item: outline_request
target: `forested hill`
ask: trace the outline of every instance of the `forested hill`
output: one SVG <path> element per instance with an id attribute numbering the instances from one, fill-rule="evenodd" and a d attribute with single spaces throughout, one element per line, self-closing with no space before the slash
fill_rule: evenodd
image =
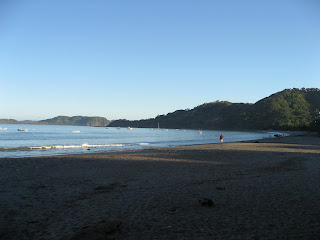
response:
<path id="1" fill-rule="evenodd" d="M 96 117 L 76 116 L 71 117 L 65 116 L 59 116 L 54 118 L 38 121 L 32 121 L 28 120 L 24 121 L 19 121 L 12 119 L 0 119 L 0 124 L 23 124 L 42 125 L 67 125 L 84 126 L 88 126 L 103 127 L 108 125 L 111 121 L 103 117 Z"/>
<path id="2" fill-rule="evenodd" d="M 16 124 L 20 123 L 20 122 L 14 119 L 0 119 L 0 124 Z"/>
<path id="3" fill-rule="evenodd" d="M 95 117 L 75 116 L 71 117 L 65 116 L 60 116 L 50 119 L 39 121 L 40 124 L 57 125 L 68 125 L 87 126 L 106 126 L 112 121 L 110 121 L 103 117 Z"/>
<path id="4" fill-rule="evenodd" d="M 265 129 L 290 130 L 303 130 L 310 129 L 320 132 L 320 90 L 316 88 L 303 89 L 287 89 L 274 94 L 259 101 L 254 104 L 242 103 L 233 103 L 225 101 L 219 101 L 203 104 L 190 110 L 180 110 L 153 118 L 149 119 L 133 121 L 123 120 L 110 121 L 103 117 L 96 117 L 74 116 L 75 117 L 60 116 L 50 119 L 39 121 L 17 121 L 13 119 L 0 119 L 0 124 L 36 124 L 59 125 L 95 126 L 128 127 L 136 127 L 157 128 L 159 123 L 161 128 L 210 129 L 239 130 L 261 130 Z"/>
<path id="5" fill-rule="evenodd" d="M 269 129 L 288 130 L 302 130 L 307 128 L 314 119 L 319 118 L 320 104 L 320 90 L 316 88 L 304 89 L 287 89 L 274 94 L 259 101 L 254 104 L 234 103 L 223 101 L 218 101 L 210 103 L 206 103 L 189 110 L 179 110 L 165 115 L 161 115 L 151 119 L 133 121 L 123 120 L 112 121 L 108 126 L 121 127 L 141 127 L 156 128 L 159 122 L 161 128 L 165 128 L 218 129 L 241 130 Z"/>

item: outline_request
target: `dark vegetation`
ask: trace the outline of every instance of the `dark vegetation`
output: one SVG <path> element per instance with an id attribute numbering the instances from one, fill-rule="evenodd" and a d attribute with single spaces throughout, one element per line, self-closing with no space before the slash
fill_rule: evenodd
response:
<path id="1" fill-rule="evenodd" d="M 22 123 L 14 119 L 0 119 L 0 124 L 15 124 Z"/>
<path id="2" fill-rule="evenodd" d="M 111 121 L 103 117 L 89 117 L 77 116 L 71 117 L 63 116 L 60 116 L 50 119 L 39 121 L 41 123 L 52 125 L 68 125 L 87 126 L 107 126 Z"/>
<path id="3" fill-rule="evenodd" d="M 63 116 L 59 116 L 54 118 L 45 120 L 37 121 L 17 121 L 13 119 L 0 119 L 0 124 L 23 124 L 44 125 L 67 125 L 86 126 L 94 126 L 98 127 L 107 126 L 111 121 L 103 117 L 95 117 L 77 116 L 71 117 Z"/>
<path id="4" fill-rule="evenodd" d="M 161 128 L 208 129 L 243 130 L 265 130 L 269 129 L 280 130 L 308 130 L 320 132 L 320 90 L 316 88 L 300 89 L 286 89 L 263 99 L 254 104 L 242 103 L 233 103 L 225 101 L 219 101 L 203 104 L 190 110 L 180 110 L 153 118 L 141 120 L 131 121 L 125 119 L 112 121 L 102 117 L 91 117 L 75 116 L 73 117 L 61 116 L 37 122 L 28 121 L 20 122 L 13 119 L 0 119 L 0 124 L 10 123 L 15 124 L 21 123 L 32 124 L 65 125 L 93 126 L 128 127 L 134 127 L 157 128 L 159 122 Z"/>
<path id="5" fill-rule="evenodd" d="M 309 127 L 309 130 L 313 132 L 317 132 L 320 136 L 320 117 L 316 119 L 317 120 L 312 121 Z"/>
<path id="6" fill-rule="evenodd" d="M 206 103 L 189 110 L 180 110 L 164 115 L 157 116 L 156 118 L 135 121 L 119 120 L 111 122 L 109 126 L 120 127 L 147 127 L 156 128 L 159 122 L 162 128 L 216 129 L 243 130 L 271 129 L 282 130 L 300 130 L 317 129 L 320 121 L 314 122 L 319 118 L 320 104 L 320 90 L 316 88 L 303 89 L 287 89 L 274 94 L 259 101 L 254 104 L 234 103 L 223 101 L 218 101 L 210 103 Z"/>

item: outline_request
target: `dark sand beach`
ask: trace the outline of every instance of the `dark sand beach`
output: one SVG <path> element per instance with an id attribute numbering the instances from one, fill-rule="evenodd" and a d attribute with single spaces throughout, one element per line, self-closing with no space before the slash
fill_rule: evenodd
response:
<path id="1" fill-rule="evenodd" d="M 154 239 L 320 239 L 320 137 L 308 134 L 274 139 L 264 139 L 259 141 L 201 145 L 146 150 L 79 155 L 15 159 L 0 159 L 0 240 L 17 239 Z"/>

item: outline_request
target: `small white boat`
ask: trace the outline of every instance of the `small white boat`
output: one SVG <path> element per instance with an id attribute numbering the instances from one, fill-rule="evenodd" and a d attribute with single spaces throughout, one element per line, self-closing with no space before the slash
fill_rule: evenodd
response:
<path id="1" fill-rule="evenodd" d="M 18 131 L 28 132 L 28 129 L 18 129 Z"/>
<path id="2" fill-rule="evenodd" d="M 80 133 L 80 131 L 78 130 L 76 131 L 72 131 L 72 133 Z"/>
<path id="3" fill-rule="evenodd" d="M 6 128 L 4 128 L 0 127 L 0 130 L 5 131 L 8 129 Z"/>
<path id="4" fill-rule="evenodd" d="M 128 127 L 128 130 L 132 130 L 134 128 Z"/>
<path id="5" fill-rule="evenodd" d="M 120 130 L 120 127 L 115 128 L 119 130 Z"/>

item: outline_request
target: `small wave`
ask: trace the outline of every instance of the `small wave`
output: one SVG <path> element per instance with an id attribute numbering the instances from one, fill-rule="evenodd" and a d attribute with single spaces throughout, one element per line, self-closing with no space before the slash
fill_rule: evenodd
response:
<path id="1" fill-rule="evenodd" d="M 138 143 L 138 145 L 150 145 L 150 143 Z"/>
<path id="2" fill-rule="evenodd" d="M 80 145 L 84 148 L 93 147 L 121 147 L 125 145 L 123 144 L 99 144 L 93 145 L 85 144 Z"/>
<path id="3" fill-rule="evenodd" d="M 37 150 L 54 149 L 67 149 L 82 148 L 86 148 L 105 147 L 122 147 L 125 145 L 123 144 L 95 144 L 91 145 L 86 143 L 79 145 L 64 145 L 46 146 L 36 146 L 26 147 L 8 148 L 0 148 L 0 151 L 7 151 L 26 150 Z"/>

